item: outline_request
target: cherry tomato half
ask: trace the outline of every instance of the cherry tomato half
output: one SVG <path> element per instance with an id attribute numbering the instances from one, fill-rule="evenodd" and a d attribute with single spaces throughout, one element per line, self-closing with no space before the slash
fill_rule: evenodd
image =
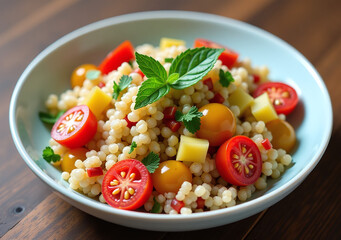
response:
<path id="1" fill-rule="evenodd" d="M 288 85 L 283 83 L 277 82 L 269 82 L 259 85 L 258 88 L 254 91 L 253 96 L 258 97 L 259 96 L 265 92 L 267 92 L 271 101 L 272 102 L 275 109 L 278 114 L 284 114 L 286 115 L 292 112 L 296 106 L 298 102 L 298 97 L 296 92 L 295 89 Z"/>
<path id="2" fill-rule="evenodd" d="M 219 146 L 234 135 L 236 130 L 236 120 L 233 114 L 229 108 L 222 104 L 216 103 L 210 103 L 200 108 L 199 111 L 203 113 L 203 115 L 201 118 L 201 124 L 200 128 L 196 133 L 199 138 L 207 139 L 211 146 Z"/>
<path id="3" fill-rule="evenodd" d="M 194 43 L 194 48 L 202 47 L 217 48 L 224 48 L 225 50 L 219 57 L 218 59 L 222 61 L 223 65 L 228 66 L 226 67 L 231 68 L 236 62 L 238 58 L 238 53 L 235 52 L 221 45 L 211 41 L 198 38 L 200 39 L 196 39 Z"/>
<path id="4" fill-rule="evenodd" d="M 102 62 L 99 67 L 100 71 L 104 74 L 107 74 L 112 71 L 117 69 L 123 62 L 128 62 L 131 60 L 135 59 L 134 50 L 134 48 L 130 41 L 127 40 L 122 43 L 115 49 L 107 55 L 105 59 Z"/>
<path id="5" fill-rule="evenodd" d="M 160 193 L 164 193 L 169 192 L 177 193 L 181 186 L 184 181 L 192 182 L 192 174 L 189 169 L 186 165 L 179 161 L 172 160 L 168 160 L 161 163 L 152 175 L 152 178 L 155 189 Z"/>
<path id="6" fill-rule="evenodd" d="M 80 105 L 70 109 L 60 117 L 53 127 L 51 131 L 51 136 L 54 140 L 60 144 L 69 148 L 75 148 L 82 147 L 92 139 L 96 133 L 97 129 L 97 120 L 95 116 L 91 111 L 88 106 L 84 105 Z"/>
<path id="7" fill-rule="evenodd" d="M 109 170 L 105 175 L 102 184 L 102 193 L 104 198 L 109 205 L 113 207 L 128 210 L 134 210 L 140 207 L 147 201 L 150 196 L 152 192 L 153 188 L 152 180 L 150 174 L 147 169 L 140 161 L 133 159 L 127 159 L 118 162 L 112 166 Z"/>
<path id="8" fill-rule="evenodd" d="M 219 149 L 217 153 L 216 160 L 216 166 L 219 173 L 223 179 L 231 184 L 239 186 L 246 186 L 254 183 L 260 177 L 262 169 L 262 160 L 260 152 L 256 144 L 248 137 L 239 135 L 232 138 L 225 142 Z"/>
<path id="9" fill-rule="evenodd" d="M 296 141 L 296 136 L 294 128 L 286 121 L 280 119 L 276 119 L 266 123 L 266 125 L 267 129 L 271 132 L 273 137 L 272 140 L 272 144 L 275 149 L 283 149 L 287 152 L 291 151 L 295 145 Z"/>

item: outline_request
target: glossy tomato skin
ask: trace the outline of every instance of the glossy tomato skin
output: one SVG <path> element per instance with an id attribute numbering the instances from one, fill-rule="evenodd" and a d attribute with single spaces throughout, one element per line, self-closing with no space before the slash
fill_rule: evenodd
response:
<path id="1" fill-rule="evenodd" d="M 184 181 L 192 182 L 192 174 L 189 169 L 186 165 L 179 161 L 172 160 L 168 160 L 161 163 L 152 175 L 152 178 L 155 189 L 160 193 L 172 192 L 177 193 L 181 186 Z"/>
<path id="2" fill-rule="evenodd" d="M 229 108 L 222 104 L 216 103 L 210 103 L 200 108 L 199 111 L 203 113 L 203 115 L 201 118 L 201 124 L 200 128 L 196 133 L 199 138 L 207 139 L 211 146 L 219 146 L 234 135 L 236 130 L 236 120 L 233 114 Z"/>
<path id="3" fill-rule="evenodd" d="M 89 142 L 93 138 L 97 131 L 97 120 L 95 116 L 91 111 L 88 106 L 84 105 L 80 105 L 70 109 L 60 117 L 53 127 L 51 131 L 51 136 L 54 140 L 60 144 L 69 148 L 78 148 L 83 146 Z"/>
<path id="4" fill-rule="evenodd" d="M 267 129 L 271 132 L 273 137 L 271 142 L 274 148 L 277 149 L 283 149 L 287 152 L 291 152 L 294 147 L 296 142 L 296 136 L 295 131 L 291 124 L 284 120 L 278 119 L 276 119 L 266 123 L 266 125 Z"/>
<path id="5" fill-rule="evenodd" d="M 221 45 L 211 41 L 204 39 L 199 38 L 195 40 L 194 44 L 194 48 L 202 47 L 217 48 L 224 48 L 225 50 L 219 57 L 218 59 L 222 61 L 223 65 L 227 66 L 228 68 L 232 68 L 232 67 L 237 61 L 239 54 Z"/>
<path id="6" fill-rule="evenodd" d="M 216 160 L 216 166 L 219 173 L 224 180 L 231 184 L 239 186 L 246 186 L 254 183 L 260 177 L 262 169 L 262 160 L 260 152 L 256 144 L 249 138 L 245 136 L 240 135 L 232 138 L 225 142 L 219 149 L 217 153 Z"/>
<path id="7" fill-rule="evenodd" d="M 63 155 L 61 165 L 62 171 L 65 171 L 71 173 L 72 170 L 76 168 L 75 165 L 76 160 L 80 159 L 80 160 L 84 161 L 86 158 L 86 154 L 89 150 L 85 148 L 81 147 L 83 148 L 78 148 L 70 149 Z"/>
<path id="8" fill-rule="evenodd" d="M 259 96 L 265 92 L 267 92 L 271 101 L 272 102 L 275 109 L 278 114 L 283 114 L 287 115 L 291 113 L 294 109 L 296 106 L 298 102 L 298 96 L 294 88 L 284 83 L 278 82 L 267 82 L 258 86 L 258 88 L 254 91 L 253 95 L 254 97 L 258 97 Z"/>
<path id="9" fill-rule="evenodd" d="M 86 75 L 89 70 L 98 70 L 97 66 L 96 66 L 92 64 L 83 64 L 79 66 L 72 72 L 71 79 L 71 85 L 73 89 L 76 86 L 83 86 L 83 83 L 86 78 Z M 100 81 L 99 77 L 98 79 L 91 80 L 95 83 L 93 84 L 98 84 Z"/>
<path id="10" fill-rule="evenodd" d="M 122 160 L 113 165 L 105 175 L 102 184 L 102 193 L 104 198 L 109 205 L 116 208 L 127 210 L 134 210 L 140 207 L 148 200 L 152 193 L 153 185 L 151 177 L 149 172 L 145 166 L 139 161 L 134 159 L 125 159 L 127 160 Z M 117 191 L 116 195 L 114 191 Z"/>
<path id="11" fill-rule="evenodd" d="M 134 59 L 135 59 L 134 51 L 135 53 L 135 51 L 133 46 L 130 41 L 126 40 L 106 56 L 106 57 L 102 62 L 99 67 L 100 71 L 104 74 L 108 74 L 110 72 L 117 69 L 123 62 L 128 62 Z"/>

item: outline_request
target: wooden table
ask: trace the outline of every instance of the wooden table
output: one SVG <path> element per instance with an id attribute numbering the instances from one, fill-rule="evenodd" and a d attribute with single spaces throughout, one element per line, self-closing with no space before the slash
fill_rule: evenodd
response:
<path id="1" fill-rule="evenodd" d="M 203 0 L 141 1 L 50 0 L 0 0 L 0 112 L 1 145 L 0 152 L 0 236 L 4 239 L 88 239 L 115 238 L 123 236 L 156 239 L 190 239 L 206 237 L 217 239 L 341 239 L 341 206 L 340 183 L 341 159 L 340 155 L 341 133 L 341 15 L 341 0 L 259 0 L 255 1 L 239 0 L 225 0 L 209 1 Z M 322 76 L 328 88 L 333 103 L 334 117 L 334 125 L 332 137 L 326 152 L 317 167 L 297 189 L 283 200 L 261 213 L 235 223 L 207 230 L 174 233 L 141 231 L 116 225 L 97 219 L 78 210 L 62 200 L 31 172 L 19 155 L 11 139 L 8 122 L 8 108 L 12 91 L 20 75 L 32 59 L 51 43 L 69 32 L 92 22 L 106 18 L 132 12 L 161 9 L 166 10 L 188 10 L 212 13 L 241 20 L 262 28 L 276 35 L 295 47 L 312 62 Z M 317 126 L 311 131 L 319 131 Z"/>

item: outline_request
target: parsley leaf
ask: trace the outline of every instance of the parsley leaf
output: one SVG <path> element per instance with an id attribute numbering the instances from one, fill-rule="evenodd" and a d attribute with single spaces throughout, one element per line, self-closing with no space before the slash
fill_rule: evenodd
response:
<path id="1" fill-rule="evenodd" d="M 131 144 L 131 145 L 130 149 L 129 154 L 131 154 L 137 146 L 137 144 L 134 140 Z"/>
<path id="2" fill-rule="evenodd" d="M 174 59 L 172 58 L 165 58 L 164 62 L 165 60 L 165 63 L 172 63 Z"/>
<path id="3" fill-rule="evenodd" d="M 114 83 L 113 90 L 113 97 L 116 101 L 118 99 L 120 92 L 127 88 L 132 81 L 132 77 L 131 77 L 127 75 L 123 75 L 120 79 L 120 81 L 118 85 L 115 81 Z"/>
<path id="4" fill-rule="evenodd" d="M 219 74 L 220 81 L 219 79 L 219 81 L 223 87 L 228 87 L 231 82 L 234 82 L 234 79 L 232 75 L 229 71 L 224 72 L 221 68 Z"/>
<path id="5" fill-rule="evenodd" d="M 136 62 L 137 62 L 140 69 L 148 78 L 155 78 L 166 81 L 165 80 L 167 79 L 167 73 L 165 69 L 161 64 L 160 62 L 149 56 L 144 55 L 137 52 L 135 54 L 136 58 Z"/>
<path id="6" fill-rule="evenodd" d="M 192 106 L 190 110 L 187 114 L 184 114 L 179 111 L 176 111 L 175 116 L 176 121 L 183 122 L 188 131 L 189 131 L 194 134 L 194 133 L 200 129 L 201 122 L 200 121 L 200 117 L 204 115 L 200 112 L 199 112 L 197 107 L 196 106 Z"/>
<path id="7" fill-rule="evenodd" d="M 39 117 L 42 122 L 49 124 L 53 124 L 66 112 L 64 111 L 59 111 L 57 115 L 53 115 L 49 113 L 41 112 L 39 112 Z"/>
<path id="8" fill-rule="evenodd" d="M 94 80 L 98 78 L 100 76 L 101 72 L 98 70 L 88 70 L 86 73 L 86 78 L 90 80 Z"/>
<path id="9" fill-rule="evenodd" d="M 58 162 L 61 158 L 61 156 L 57 154 L 54 153 L 53 149 L 49 146 L 47 146 L 43 151 L 43 155 L 42 153 L 43 159 L 44 159 L 48 162 L 50 163 L 51 162 Z"/>
<path id="10" fill-rule="evenodd" d="M 157 201 L 155 197 L 153 199 L 154 203 L 152 209 L 151 208 L 151 213 L 159 213 L 160 211 L 161 206 L 159 202 Z"/>
<path id="11" fill-rule="evenodd" d="M 145 165 L 147 169 L 150 173 L 154 173 L 157 168 L 158 168 L 160 160 L 159 156 L 153 152 L 150 152 L 141 162 Z"/>

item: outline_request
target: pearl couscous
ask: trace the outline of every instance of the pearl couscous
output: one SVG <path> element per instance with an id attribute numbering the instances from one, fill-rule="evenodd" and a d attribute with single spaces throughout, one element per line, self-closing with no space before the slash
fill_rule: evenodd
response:
<path id="1" fill-rule="evenodd" d="M 268 104 L 269 100 L 273 100 L 270 92 L 259 96 L 253 94 L 261 84 L 270 82 L 268 78 L 269 70 L 266 66 L 252 67 L 250 59 L 237 60 L 226 65 L 226 60 L 219 57 L 205 75 L 194 84 L 182 89 L 171 88 L 173 83 L 169 80 L 170 89 L 164 96 L 139 108 L 136 108 L 142 84 L 148 80 L 147 73 L 133 55 L 118 63 L 111 70 L 105 66 L 83 65 L 74 71 L 71 82 L 72 88 L 59 95 L 51 94 L 46 101 L 46 106 L 51 115 L 77 107 L 88 106 L 89 118 L 95 119 L 94 132 L 88 130 L 81 136 L 82 141 L 77 146 L 69 139 L 64 141 L 54 137 L 53 132 L 70 134 L 77 127 L 75 122 L 67 123 L 68 119 L 83 121 L 85 117 L 74 112 L 53 127 L 49 145 L 55 155 L 60 155 L 60 160 L 51 163 L 62 170 L 61 178 L 69 183 L 70 188 L 105 203 L 115 194 L 119 197 L 109 201 L 128 201 L 135 196 L 142 199 L 132 200 L 140 202 L 134 208 L 122 207 L 109 203 L 110 205 L 124 209 L 134 209 L 142 206 L 146 212 L 173 214 L 187 214 L 230 207 L 248 200 L 255 191 L 265 189 L 269 178 L 279 178 L 292 161 L 290 153 L 295 142 L 295 136 L 284 140 L 274 139 L 279 134 L 269 130 L 269 123 L 275 121 L 287 123 L 285 112 L 277 113 L 275 103 Z M 150 57 L 159 62 L 167 74 L 173 69 L 172 65 L 179 55 L 187 50 L 184 41 L 163 38 L 159 48 L 146 44 L 136 47 L 135 52 Z M 115 179 L 106 180 L 109 170 L 129 159 L 142 163 L 152 151 L 161 160 L 151 173 L 137 172 L 131 170 L 120 170 L 120 176 Z M 232 148 L 231 155 L 226 157 L 232 139 L 241 135 L 250 140 L 256 147 L 246 150 L 242 144 L 240 157 Z M 122 179 L 134 179 L 139 175 L 146 185 L 138 187 L 116 188 Z M 228 128 L 214 134 L 212 123 L 217 125 L 227 121 Z M 238 176 L 231 176 L 224 167 L 225 160 L 232 162 L 231 168 Z M 249 157 L 259 155 L 259 163 L 246 163 Z M 205 120 L 205 111 L 216 111 L 212 119 Z M 232 77 L 228 84 L 221 83 L 223 75 Z M 196 118 L 199 123 L 199 128 L 192 130 L 192 121 Z M 219 111 L 226 111 L 222 119 L 217 122 Z M 174 168 L 175 170 L 165 177 L 164 170 Z M 146 168 L 142 165 L 131 162 L 136 169 Z M 123 76 L 129 80 L 124 88 L 123 84 Z M 196 115 L 191 119 L 185 117 L 192 113 Z M 245 182 L 239 182 L 240 174 Z M 293 143 L 282 145 L 281 141 Z M 182 116 L 184 120 L 180 121 L 177 115 Z M 142 174 L 148 174 L 145 180 Z M 180 79 L 182 75 L 174 74 Z M 208 127 L 208 133 L 203 131 Z"/>

